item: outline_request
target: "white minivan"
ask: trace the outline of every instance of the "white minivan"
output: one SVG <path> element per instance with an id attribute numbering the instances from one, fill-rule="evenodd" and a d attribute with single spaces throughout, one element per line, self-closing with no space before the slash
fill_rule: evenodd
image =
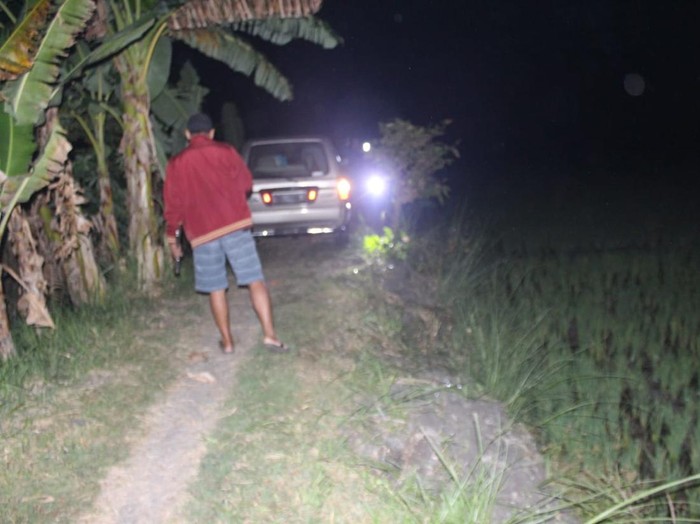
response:
<path id="1" fill-rule="evenodd" d="M 280 138 L 259 139 L 248 141 L 242 150 L 242 155 L 253 175 L 253 188 L 249 201 L 253 222 L 253 235 L 266 236 L 300 234 L 345 233 L 351 216 L 350 182 L 341 172 L 340 158 L 328 139 L 321 137 L 286 137 Z"/>

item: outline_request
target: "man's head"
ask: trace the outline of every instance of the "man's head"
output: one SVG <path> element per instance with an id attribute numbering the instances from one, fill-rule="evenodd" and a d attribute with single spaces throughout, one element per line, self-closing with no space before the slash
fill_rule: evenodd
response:
<path id="1" fill-rule="evenodd" d="M 187 127 L 185 134 L 188 140 L 193 136 L 199 134 L 208 134 L 212 139 L 214 134 L 213 124 L 211 118 L 207 115 L 203 113 L 197 113 L 188 118 Z"/>

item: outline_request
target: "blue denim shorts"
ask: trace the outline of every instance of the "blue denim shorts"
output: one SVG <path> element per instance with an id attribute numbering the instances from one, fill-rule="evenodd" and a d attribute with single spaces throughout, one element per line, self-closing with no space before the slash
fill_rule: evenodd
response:
<path id="1" fill-rule="evenodd" d="M 199 292 L 208 293 L 228 288 L 226 260 L 230 263 L 236 278 L 237 285 L 244 286 L 256 281 L 264 279 L 261 265 L 254 240 L 249 230 L 240 230 L 193 248 L 193 254 L 195 273 L 195 289 Z"/>

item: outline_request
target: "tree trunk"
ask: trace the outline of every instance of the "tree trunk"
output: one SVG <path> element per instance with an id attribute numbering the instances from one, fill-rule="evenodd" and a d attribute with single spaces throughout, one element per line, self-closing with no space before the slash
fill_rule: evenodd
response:
<path id="1" fill-rule="evenodd" d="M 50 204 L 51 199 L 50 190 L 45 190 L 34 196 L 28 218 L 32 233 L 37 243 L 37 248 L 44 258 L 43 272 L 47 285 L 47 296 L 61 297 L 67 288 L 64 273 L 60 263 L 55 255 L 56 247 L 60 245 L 60 237 L 57 231 L 53 230 L 51 226 L 54 214 Z"/>
<path id="2" fill-rule="evenodd" d="M 44 258 L 43 271 L 49 294 L 66 291 L 72 303 L 77 306 L 103 298 L 106 285 L 95 259 L 92 243 L 88 236 L 91 226 L 90 222 L 83 216 L 79 206 L 85 202 L 72 177 L 72 163 L 68 160 L 47 189 L 36 196 L 30 210 L 30 221 L 33 235 Z M 43 142 L 50 133 L 50 128 L 57 123 L 58 113 L 54 108 L 47 111 L 47 120 L 39 134 L 39 143 Z"/>
<path id="3" fill-rule="evenodd" d="M 104 134 L 105 114 L 103 113 L 93 118 L 96 140 L 100 145 L 99 151 L 96 150 L 98 183 L 100 198 L 99 212 L 93 220 L 93 226 L 99 236 L 98 251 L 100 259 L 107 263 L 113 263 L 118 260 L 120 253 L 120 244 L 116 219 L 114 213 L 114 204 L 109 169 L 105 155 L 104 140 Z"/>
<path id="4" fill-rule="evenodd" d="M 120 252 L 120 244 L 117 223 L 114 213 L 114 205 L 110 178 L 108 170 L 102 171 L 98 166 L 98 179 L 100 194 L 100 209 L 98 215 L 99 219 L 95 225 L 100 236 L 100 250 L 106 260 L 110 262 L 117 262 Z"/>
<path id="5" fill-rule="evenodd" d="M 8 223 L 8 230 L 11 250 L 18 262 L 19 270 L 19 282 L 23 289 L 23 293 L 20 297 L 17 304 L 18 311 L 25 317 L 27 324 L 43 327 L 55 327 L 46 306 L 45 294 L 47 286 L 42 270 L 44 259 L 37 251 L 36 242 L 22 208 L 18 206 L 13 210 Z"/>
<path id="6" fill-rule="evenodd" d="M 137 44 L 122 54 L 115 60 L 121 76 L 124 129 L 120 150 L 123 156 L 127 188 L 128 207 L 130 218 L 128 230 L 130 249 L 137 262 L 139 287 L 144 291 L 153 292 L 156 284 L 163 277 L 163 252 L 153 198 L 153 172 L 157 164 L 157 160 L 149 116 L 150 108 L 150 99 L 145 75 L 141 74 L 141 64 L 145 62 L 145 50 L 136 49 L 143 44 Z"/>
<path id="7" fill-rule="evenodd" d="M 9 318 L 8 318 L 4 292 L 2 284 L 2 278 L 0 273 L 0 360 L 4 361 L 14 356 L 16 352 L 10 329 Z"/>
<path id="8" fill-rule="evenodd" d="M 92 243 L 88 235 L 92 224 L 83 216 L 79 206 L 84 202 L 82 196 L 79 192 L 72 177 L 72 165 L 70 161 L 66 166 L 66 170 L 52 186 L 55 214 L 52 224 L 52 229 L 59 232 L 60 243 L 55 252 L 57 258 L 61 263 L 65 277 L 68 293 L 73 304 L 78 305 L 102 300 L 105 294 L 106 284 L 96 262 Z"/>

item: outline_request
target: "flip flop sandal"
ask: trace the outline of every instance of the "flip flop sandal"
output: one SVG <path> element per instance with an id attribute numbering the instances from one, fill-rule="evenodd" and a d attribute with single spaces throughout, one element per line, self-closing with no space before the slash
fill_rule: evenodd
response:
<path id="1" fill-rule="evenodd" d="M 265 348 L 271 352 L 276 353 L 287 353 L 290 351 L 290 347 L 280 341 L 281 342 L 264 342 Z"/>
<path id="2" fill-rule="evenodd" d="M 234 353 L 235 351 L 235 349 L 226 350 L 224 346 L 223 341 L 220 340 L 218 343 L 219 345 L 219 347 L 222 353 L 227 354 L 229 355 Z"/>

